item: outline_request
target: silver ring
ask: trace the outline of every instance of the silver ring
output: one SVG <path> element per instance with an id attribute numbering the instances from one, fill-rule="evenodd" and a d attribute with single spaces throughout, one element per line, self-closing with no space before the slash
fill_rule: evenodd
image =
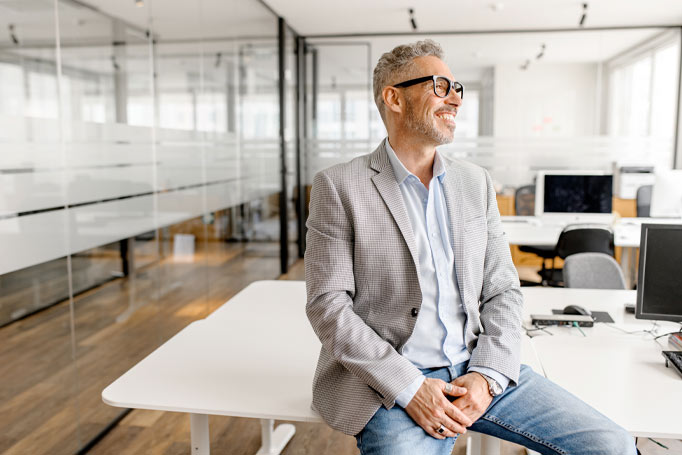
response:
<path id="1" fill-rule="evenodd" d="M 437 431 L 439 434 L 443 434 L 445 430 L 445 428 L 443 424 L 441 424 L 439 428 L 438 427 Z"/>
<path id="2" fill-rule="evenodd" d="M 448 382 L 445 386 L 445 392 L 450 393 L 451 393 L 453 389 L 453 385 L 449 383 Z"/>

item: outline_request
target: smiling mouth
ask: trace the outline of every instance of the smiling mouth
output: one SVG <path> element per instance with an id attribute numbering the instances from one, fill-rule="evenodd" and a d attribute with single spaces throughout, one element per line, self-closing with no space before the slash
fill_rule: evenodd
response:
<path id="1" fill-rule="evenodd" d="M 441 112 L 436 114 L 436 118 L 437 117 L 443 120 L 447 123 L 453 125 L 455 124 L 455 117 L 456 113 L 454 112 Z"/>

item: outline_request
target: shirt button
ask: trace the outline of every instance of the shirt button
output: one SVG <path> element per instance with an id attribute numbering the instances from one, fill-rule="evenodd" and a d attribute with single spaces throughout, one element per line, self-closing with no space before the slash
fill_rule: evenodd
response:
<path id="1" fill-rule="evenodd" d="M 437 233 L 436 232 L 432 232 L 431 234 L 432 238 L 436 238 L 437 237 Z"/>

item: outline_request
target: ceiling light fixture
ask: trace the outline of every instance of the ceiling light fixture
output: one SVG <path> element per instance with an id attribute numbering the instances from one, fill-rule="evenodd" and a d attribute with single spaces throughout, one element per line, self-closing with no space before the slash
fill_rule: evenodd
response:
<path id="1" fill-rule="evenodd" d="M 542 58 L 544 55 L 544 54 L 546 47 L 545 43 L 542 43 L 541 46 L 540 52 L 536 55 L 536 59 L 538 60 Z"/>
<path id="2" fill-rule="evenodd" d="M 497 2 L 489 4 L 489 8 L 494 12 L 498 12 L 504 9 L 504 3 L 500 2 Z"/>
<path id="3" fill-rule="evenodd" d="M 580 19 L 579 24 L 580 27 L 584 27 L 584 23 L 586 19 L 587 15 L 588 3 L 583 3 L 582 6 L 583 6 L 583 10 L 582 15 Z"/>
<path id="4" fill-rule="evenodd" d="M 144 0 L 135 0 L 135 6 L 139 8 L 144 7 Z"/>
<path id="5" fill-rule="evenodd" d="M 413 31 L 415 31 L 417 30 L 417 26 L 416 21 L 414 17 L 414 10 L 413 8 L 409 8 L 408 10 L 410 21 Z"/>
<path id="6" fill-rule="evenodd" d="M 9 24 L 8 27 L 10 37 L 14 45 L 19 45 L 19 41 L 15 33 L 15 25 L 13 24 Z"/>

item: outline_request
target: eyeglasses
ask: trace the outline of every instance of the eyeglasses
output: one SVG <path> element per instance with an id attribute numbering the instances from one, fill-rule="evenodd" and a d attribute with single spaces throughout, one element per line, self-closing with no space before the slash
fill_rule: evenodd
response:
<path id="1" fill-rule="evenodd" d="M 445 76 L 433 75 L 431 76 L 426 76 L 402 82 L 393 86 L 396 87 L 407 87 L 429 81 L 433 81 L 433 90 L 435 95 L 441 98 L 447 97 L 453 88 L 462 100 L 464 96 L 464 88 L 462 84 L 451 80 Z"/>

